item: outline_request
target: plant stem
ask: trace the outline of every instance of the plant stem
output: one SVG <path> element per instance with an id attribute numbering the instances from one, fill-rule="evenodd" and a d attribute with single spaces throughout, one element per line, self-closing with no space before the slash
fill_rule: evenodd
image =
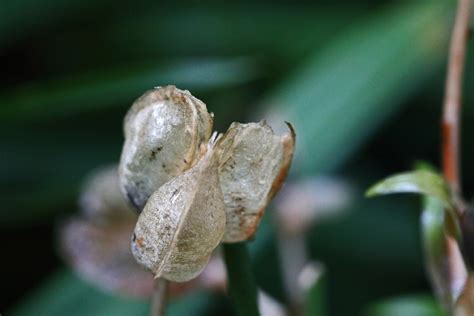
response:
<path id="1" fill-rule="evenodd" d="M 458 0 L 458 6 L 451 39 L 446 82 L 442 124 L 442 133 L 443 141 L 442 145 L 443 173 L 450 186 L 455 198 L 455 203 L 458 204 L 457 211 L 458 216 L 462 215 L 464 207 L 461 207 L 460 196 L 461 196 L 460 135 L 460 126 L 462 95 L 462 87 L 466 50 L 466 45 L 469 29 L 469 24 L 471 9 L 471 0 Z M 445 236 L 447 273 L 449 273 L 448 279 L 450 284 L 451 296 L 456 301 L 464 286 L 464 282 L 467 277 L 467 273 L 456 236 L 448 233 Z"/>
<path id="2" fill-rule="evenodd" d="M 460 145 L 460 118 L 462 94 L 462 84 L 465 61 L 466 45 L 469 29 L 469 23 L 471 8 L 471 0 L 459 0 L 454 27 L 452 33 L 448 63 L 448 70 L 446 81 L 442 126 L 443 148 L 443 171 L 445 176 L 455 193 L 461 193 L 460 178 Z"/>
<path id="3" fill-rule="evenodd" d="M 225 244 L 223 245 L 228 279 L 228 292 L 238 316 L 258 316 L 259 314 L 257 299 L 257 287 L 251 267 L 250 255 L 244 241 L 239 243 Z"/>
<path id="4" fill-rule="evenodd" d="M 150 316 L 163 316 L 165 313 L 166 305 L 167 303 L 168 281 L 162 278 L 159 278 L 155 280 L 155 287 L 154 292 L 152 298 L 150 313 Z"/>

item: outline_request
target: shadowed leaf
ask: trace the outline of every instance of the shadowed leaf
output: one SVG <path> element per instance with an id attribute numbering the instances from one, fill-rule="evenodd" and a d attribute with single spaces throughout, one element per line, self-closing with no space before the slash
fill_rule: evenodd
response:
<path id="1" fill-rule="evenodd" d="M 379 195 L 398 193 L 417 193 L 429 196 L 437 199 L 447 208 L 453 209 L 453 202 L 449 191 L 449 187 L 442 176 L 434 172 L 423 170 L 419 170 L 417 171 L 409 172 L 395 175 L 385 179 L 372 186 L 366 193 L 366 197 L 373 197 Z"/>
<path id="2" fill-rule="evenodd" d="M 365 315 L 368 316 L 441 316 L 447 316 L 441 310 L 434 299 L 428 296 L 412 296 L 389 299 L 371 306 Z"/>

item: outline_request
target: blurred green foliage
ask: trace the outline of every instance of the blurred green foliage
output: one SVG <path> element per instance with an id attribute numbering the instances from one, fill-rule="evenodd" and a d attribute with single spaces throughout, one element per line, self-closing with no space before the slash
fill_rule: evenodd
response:
<path id="1" fill-rule="evenodd" d="M 42 287 L 31 297 L 16 310 L 13 311 L 12 315 L 117 315 L 148 315 L 149 303 L 143 299 L 131 299 L 113 296 L 105 294 L 93 287 L 81 281 L 71 271 L 60 271 L 53 275 L 47 285 Z M 178 304 L 172 301 L 168 307 L 167 315 L 189 315 L 203 313 L 211 309 L 210 304 L 213 298 L 212 294 L 201 292 L 185 295 Z"/>
<path id="2" fill-rule="evenodd" d="M 414 296 L 395 298 L 397 299 L 391 299 L 375 304 L 368 309 L 367 316 L 402 316 L 406 315 L 417 316 L 441 316 L 446 315 L 440 309 L 431 297 L 419 295 L 418 296 Z"/>
<path id="3" fill-rule="evenodd" d="M 91 1 L 63 1 L 4 0 L 0 2 L 0 54 L 4 70 L 0 92 L 1 202 L 0 228 L 9 260 L 2 260 L 3 271 L 7 271 L 1 290 L 4 295 L 0 311 L 9 310 L 15 315 L 143 315 L 147 313 L 148 303 L 106 295 L 86 284 L 64 268 L 55 255 L 54 231 L 58 221 L 76 211 L 76 198 L 84 175 L 98 165 L 118 161 L 122 140 L 121 122 L 128 107 L 142 92 L 156 85 L 175 84 L 204 100 L 219 119 L 216 123 L 217 130 L 225 130 L 230 122 L 274 117 L 292 122 L 297 130 L 297 154 L 292 170 L 292 180 L 332 172 L 350 178 L 360 196 L 349 208 L 348 216 L 318 222 L 307 235 L 308 247 L 312 258 L 323 261 L 327 269 L 323 299 L 317 293 L 314 301 L 325 300 L 330 315 L 393 315 L 419 305 L 411 300 L 395 300 L 378 305 L 378 301 L 391 297 L 430 291 L 423 270 L 419 236 L 419 205 L 413 197 L 398 197 L 369 201 L 363 199 L 363 189 L 382 176 L 410 168 L 415 159 L 420 158 L 436 163 L 439 155 L 439 118 L 448 36 L 452 20 L 453 3 L 441 1 L 343 1 L 338 5 L 328 2 L 250 2 L 232 3 L 183 1 L 166 5 L 149 1 L 121 4 L 107 0 Z M 249 245 L 259 287 L 281 301 L 287 300 L 283 292 L 270 209 L 256 239 Z M 229 310 L 229 301 L 219 296 L 199 292 L 175 301 L 170 307 L 170 315 L 218 315 Z M 474 90 L 466 89 L 463 144 L 466 192 L 474 189 L 473 147 L 469 136 L 474 130 L 468 120 L 474 119 Z M 474 62 L 471 57 L 467 67 L 466 88 L 474 82 Z M 430 298 L 422 298 L 422 312 L 436 308 Z"/>

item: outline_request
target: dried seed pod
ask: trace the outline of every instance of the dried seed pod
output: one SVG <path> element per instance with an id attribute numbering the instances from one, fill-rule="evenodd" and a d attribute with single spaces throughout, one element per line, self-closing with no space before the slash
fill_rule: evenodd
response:
<path id="1" fill-rule="evenodd" d="M 173 86 L 167 86 L 152 89 L 136 100 L 127 114 L 124 121 L 124 127 L 125 141 L 122 152 L 119 171 L 122 190 L 131 202 L 138 210 L 142 209 L 150 195 L 166 182 L 191 167 L 199 157 L 200 145 L 208 141 L 212 131 L 213 120 L 204 103 L 191 95 L 188 91 L 180 90 Z"/>
<path id="2" fill-rule="evenodd" d="M 65 259 L 83 279 L 109 292 L 126 296 L 147 297 L 153 290 L 153 277 L 134 260 L 130 248 L 130 235 L 133 230 L 134 221 L 121 222 L 105 225 L 99 225 L 90 221 L 78 218 L 70 220 L 61 227 L 60 234 L 60 242 L 61 254 Z"/>
<path id="3" fill-rule="evenodd" d="M 202 271 L 209 259 L 212 252 L 219 243 L 223 235 L 225 227 L 225 215 L 223 199 L 218 177 L 218 156 L 214 148 L 215 141 L 211 140 L 206 153 L 192 168 L 161 186 L 149 199 L 138 219 L 132 239 L 132 251 L 137 261 L 152 271 L 156 278 L 161 277 L 171 281 L 182 282 L 189 280 L 195 277 Z"/>
<path id="4" fill-rule="evenodd" d="M 282 136 L 275 135 L 270 126 L 263 122 L 245 124 L 233 123 L 219 143 L 222 153 L 219 169 L 220 182 L 226 208 L 226 227 L 223 242 L 236 242 L 246 240 L 254 234 L 267 205 L 280 188 L 287 174 L 293 154 L 295 141 L 295 135 L 292 127 L 289 123 L 290 133 Z"/>
<path id="5" fill-rule="evenodd" d="M 83 185 L 82 191 L 79 202 L 81 210 L 87 218 L 95 222 L 104 223 L 109 223 L 112 221 L 136 220 L 136 214 L 126 201 L 121 192 L 119 184 L 118 167 L 116 164 L 100 168 L 92 172 L 87 178 Z"/>

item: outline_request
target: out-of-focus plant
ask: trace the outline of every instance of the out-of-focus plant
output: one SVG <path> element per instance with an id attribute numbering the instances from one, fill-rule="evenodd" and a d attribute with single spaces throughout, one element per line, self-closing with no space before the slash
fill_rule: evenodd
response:
<path id="1" fill-rule="evenodd" d="M 445 313 L 441 309 L 435 300 L 431 297 L 423 295 L 415 295 L 411 296 L 406 296 L 388 299 L 377 303 L 370 306 L 363 315 L 366 316 L 403 316 L 407 315 L 414 316 L 445 316 Z"/>
<path id="2" fill-rule="evenodd" d="M 311 263 L 307 252 L 305 238 L 308 231 L 317 222 L 325 218 L 333 218 L 339 216 L 352 199 L 352 188 L 345 180 L 328 177 L 319 177 L 289 182 L 282 190 L 281 194 L 277 197 L 275 205 L 276 210 L 275 215 L 278 229 L 276 233 L 281 264 L 283 280 L 290 307 L 293 314 L 315 315 L 324 315 L 324 302 L 321 298 L 323 290 L 320 279 L 324 272 L 324 266 L 320 263 Z M 319 313 L 312 312 L 316 305 Z M 310 301 L 320 300 L 316 303 Z M 311 299 L 307 292 L 311 293 Z M 317 287 L 317 291 L 312 288 Z M 317 294 L 314 292 L 322 292 Z"/>
<path id="3" fill-rule="evenodd" d="M 465 61 L 466 44 L 472 7 L 471 0 L 459 0 L 457 13 L 452 35 L 446 85 L 442 126 L 443 146 L 442 156 L 443 160 L 443 176 L 424 165 L 419 166 L 418 170 L 392 176 L 378 183 L 368 190 L 367 195 L 372 196 L 391 193 L 419 193 L 425 198 L 421 220 L 423 245 L 425 253 L 426 265 L 434 290 L 440 302 L 450 315 L 474 315 L 474 292 L 472 284 L 474 279 L 472 262 L 474 249 L 473 234 L 474 229 L 473 211 L 462 198 L 460 178 L 460 116 L 463 72 Z"/>

